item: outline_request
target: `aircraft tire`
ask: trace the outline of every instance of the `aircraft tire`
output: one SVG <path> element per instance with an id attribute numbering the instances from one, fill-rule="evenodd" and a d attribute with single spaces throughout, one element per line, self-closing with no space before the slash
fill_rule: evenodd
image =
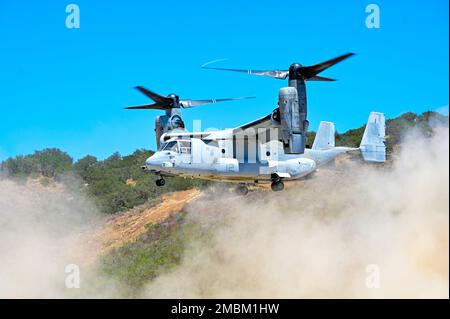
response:
<path id="1" fill-rule="evenodd" d="M 162 177 L 161 179 L 157 179 L 156 181 L 156 185 L 160 187 L 164 186 L 165 185 L 165 181 Z"/>
<path id="2" fill-rule="evenodd" d="M 272 191 L 276 192 L 277 191 L 282 191 L 284 188 L 284 183 L 281 181 L 274 181 L 273 183 L 272 181 L 271 187 Z"/>

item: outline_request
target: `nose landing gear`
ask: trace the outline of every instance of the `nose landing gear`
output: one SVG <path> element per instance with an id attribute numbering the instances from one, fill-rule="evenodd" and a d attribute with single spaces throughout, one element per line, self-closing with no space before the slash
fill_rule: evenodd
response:
<path id="1" fill-rule="evenodd" d="M 165 181 L 162 177 L 156 180 L 156 185 L 160 187 L 164 186 L 165 185 Z"/>
<path id="2" fill-rule="evenodd" d="M 271 187 L 272 191 L 282 191 L 284 188 L 284 183 L 280 180 L 276 180 L 272 182 Z"/>

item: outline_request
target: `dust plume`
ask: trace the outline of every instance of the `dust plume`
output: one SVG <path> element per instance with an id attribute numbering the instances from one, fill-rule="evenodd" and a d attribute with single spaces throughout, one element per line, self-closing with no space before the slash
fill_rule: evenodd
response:
<path id="1" fill-rule="evenodd" d="M 208 237 L 190 244 L 179 267 L 148 284 L 143 297 L 208 298 L 333 298 L 398 298 L 449 298 L 449 130 L 439 128 L 433 138 L 423 138 L 417 133 L 409 133 L 391 165 L 375 166 L 348 160 L 336 170 L 321 169 L 313 178 L 303 181 L 281 193 L 255 193 L 246 198 L 226 197 L 200 200 L 189 207 L 187 217 L 210 230 Z"/>
<path id="2" fill-rule="evenodd" d="M 79 289 L 68 289 L 65 284 L 67 276 L 70 275 L 71 269 L 66 274 L 66 266 L 72 264 L 82 266 L 85 257 L 83 249 L 87 249 L 75 234 L 79 234 L 81 229 L 98 219 L 97 209 L 82 196 L 67 190 L 60 184 L 47 187 L 43 187 L 37 180 L 19 181 L 0 179 L 0 298 L 58 298 L 79 296 Z M 86 274 L 82 272 L 80 277 L 84 280 Z"/>

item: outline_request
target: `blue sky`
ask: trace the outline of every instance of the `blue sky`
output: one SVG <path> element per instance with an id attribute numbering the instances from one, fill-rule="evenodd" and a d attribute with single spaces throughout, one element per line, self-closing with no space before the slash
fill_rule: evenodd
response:
<path id="1" fill-rule="evenodd" d="M 216 98 L 249 95 L 255 95 L 258 99 L 204 106 L 184 111 L 185 122 L 190 129 L 193 119 L 202 119 L 202 128 L 230 128 L 268 114 L 276 105 L 278 89 L 287 84 L 283 81 L 240 74 L 203 70 L 199 67 L 205 62 L 221 58 L 229 58 L 217 66 L 269 69 L 288 68 L 290 63 L 314 64 L 347 52 L 353 52 L 357 55 L 325 71 L 321 75 L 339 78 L 338 82 L 313 82 L 308 85 L 309 118 L 313 131 L 321 120 L 335 121 L 338 131 L 362 125 L 371 110 L 383 111 L 389 118 L 407 111 L 420 112 L 437 109 L 448 104 L 449 67 L 448 62 L 448 0 L 408 1 L 236 1 L 115 1 L 72 1 L 80 7 L 81 29 L 67 29 L 65 25 L 67 1 L 17 1 L 1 0 L 0 5 L 0 159 L 49 147 L 59 147 L 77 159 L 89 153 L 103 159 L 116 151 L 126 155 L 139 148 L 155 148 L 153 125 L 157 111 L 125 111 L 122 106 L 149 103 L 148 99 L 132 87 L 142 85 L 162 94 L 177 93 L 183 98 Z M 374 2 L 380 7 L 381 29 L 367 29 L 365 6 Z"/>

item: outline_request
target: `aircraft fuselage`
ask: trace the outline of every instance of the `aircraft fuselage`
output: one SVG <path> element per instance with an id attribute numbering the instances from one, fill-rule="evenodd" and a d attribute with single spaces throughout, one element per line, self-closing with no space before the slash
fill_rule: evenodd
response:
<path id="1" fill-rule="evenodd" d="M 336 148 L 321 151 L 306 149 L 304 154 L 284 154 L 282 145 L 272 142 L 256 145 L 257 150 L 251 151 L 247 143 L 241 150 L 237 150 L 235 145 L 226 140 L 216 142 L 206 141 L 196 138 L 188 139 L 172 139 L 165 143 L 158 152 L 146 160 L 145 168 L 159 175 L 174 176 L 211 180 L 217 180 L 240 183 L 272 181 L 276 179 L 293 180 L 301 178 L 315 171 L 318 166 L 333 159 L 338 155 L 351 149 L 349 148 Z"/>

